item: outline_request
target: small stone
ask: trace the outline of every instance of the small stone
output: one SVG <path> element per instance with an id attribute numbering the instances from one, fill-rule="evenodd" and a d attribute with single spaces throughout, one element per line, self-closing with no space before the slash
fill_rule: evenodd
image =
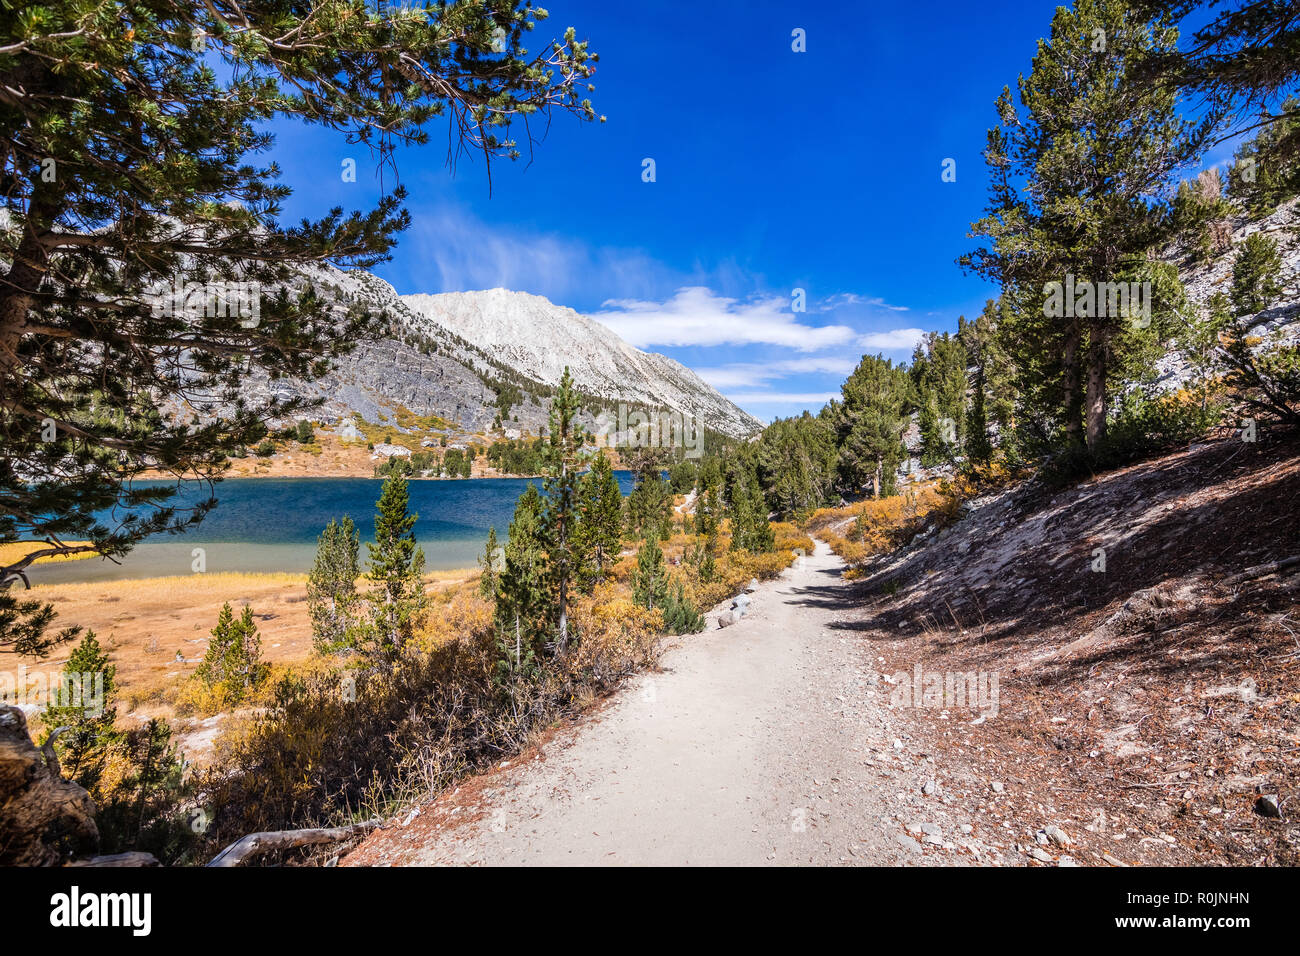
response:
<path id="1" fill-rule="evenodd" d="M 1042 831 L 1051 842 L 1061 846 L 1070 846 L 1072 841 L 1069 836 L 1060 828 L 1053 825 L 1049 825 Z"/>
<path id="2" fill-rule="evenodd" d="M 1003 782 L 995 781 L 990 784 L 992 790 L 996 793 L 1003 793 L 1005 788 Z"/>
<path id="3" fill-rule="evenodd" d="M 960 828 L 960 832 L 964 834 L 969 834 L 973 832 L 973 826 L 969 824 L 963 824 Z"/>
<path id="4" fill-rule="evenodd" d="M 1034 847 L 1029 851 L 1029 855 L 1038 861 L 1048 863 L 1053 862 L 1053 859 L 1050 854 L 1038 847 Z"/>
<path id="5" fill-rule="evenodd" d="M 937 783 L 933 780 L 927 780 L 922 787 L 922 793 L 928 796 L 932 795 L 938 790 Z"/>
<path id="6" fill-rule="evenodd" d="M 1259 796 L 1255 802 L 1254 808 L 1256 813 L 1262 816 L 1270 818 L 1281 818 L 1279 799 L 1278 794 L 1268 794 Z"/>

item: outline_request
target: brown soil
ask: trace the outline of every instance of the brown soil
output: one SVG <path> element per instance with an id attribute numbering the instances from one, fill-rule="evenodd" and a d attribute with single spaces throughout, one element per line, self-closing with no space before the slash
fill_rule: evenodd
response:
<path id="1" fill-rule="evenodd" d="M 854 588 L 863 613 L 845 627 L 874 645 L 884 672 L 997 672 L 1001 678 L 998 716 L 972 725 L 973 712 L 911 707 L 917 736 L 927 741 L 948 791 L 1023 830 L 1023 821 L 1048 817 L 1074 840 L 1070 848 L 1039 847 L 1086 863 L 1295 865 L 1300 859 L 1296 782 L 1300 775 L 1300 565 L 1269 574 L 1268 564 L 1300 553 L 1300 443 L 1289 441 L 1252 445 L 1224 440 L 1107 474 L 1060 492 L 1022 490 L 994 499 L 945 532 L 877 562 Z M 1279 795 L 1283 819 L 1265 819 L 1254 807 L 1260 795 Z M 1225 580 L 1260 565 L 1266 569 L 1243 580 Z M 1105 550 L 1105 571 L 1093 570 L 1097 549 Z"/>

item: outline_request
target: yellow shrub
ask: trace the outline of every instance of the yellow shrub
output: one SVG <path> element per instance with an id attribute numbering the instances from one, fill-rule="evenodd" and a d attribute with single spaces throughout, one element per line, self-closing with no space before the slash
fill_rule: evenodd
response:
<path id="1" fill-rule="evenodd" d="M 493 616 L 493 605 L 479 593 L 477 580 L 434 591 L 423 629 L 417 638 L 417 643 L 420 648 L 427 651 L 449 641 L 457 640 L 467 634 L 484 633 L 491 627 Z"/>
<path id="2" fill-rule="evenodd" d="M 577 645 L 565 661 L 570 670 L 593 678 L 602 686 L 608 685 L 625 675 L 645 666 L 655 660 L 658 639 L 663 630 L 662 614 L 658 609 L 650 610 L 634 603 L 623 589 L 609 581 L 597 586 L 591 595 L 581 596 L 572 606 L 570 619 L 578 640 Z"/>

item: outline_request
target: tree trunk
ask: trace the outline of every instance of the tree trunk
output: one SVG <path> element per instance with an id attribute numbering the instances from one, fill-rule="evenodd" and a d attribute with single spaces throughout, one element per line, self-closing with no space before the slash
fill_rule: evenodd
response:
<path id="1" fill-rule="evenodd" d="M 48 251 L 40 237 L 52 227 L 55 211 L 46 194 L 49 190 L 38 184 L 31 200 L 22 238 L 15 252 L 8 271 L 0 283 L 0 376 L 7 378 L 16 372 L 19 362 L 17 351 L 35 296 L 48 270 Z"/>
<path id="2" fill-rule="evenodd" d="M 1086 443 L 1090 452 L 1095 452 L 1104 443 L 1106 435 L 1106 413 L 1107 409 L 1106 396 L 1106 359 L 1107 345 L 1104 337 L 1099 333 L 1089 350 L 1088 373 L 1086 385 Z"/>
<path id="3" fill-rule="evenodd" d="M 340 842 L 366 833 L 380 825 L 377 820 L 341 827 L 264 832 L 247 835 L 229 846 L 208 863 L 208 867 L 227 868 L 240 866 L 244 862 L 269 850 L 289 848 Z"/>
<path id="4" fill-rule="evenodd" d="M 559 589 L 559 647 L 562 652 L 567 646 L 568 629 L 567 622 L 567 578 L 561 578 Z"/>
<path id="5" fill-rule="evenodd" d="M 1082 444 L 1084 434 L 1081 405 L 1079 400 L 1080 386 L 1079 363 L 1079 331 L 1076 325 L 1067 332 L 1062 352 L 1062 360 L 1066 435 L 1069 445 L 1076 446 Z"/>
<path id="6" fill-rule="evenodd" d="M 95 807 L 88 793 L 81 787 L 59 776 L 30 737 L 24 713 L 16 707 L 0 706 L 0 866 L 46 866 L 59 864 L 83 850 L 91 850 L 98 844 L 99 836 L 94 817 Z"/>

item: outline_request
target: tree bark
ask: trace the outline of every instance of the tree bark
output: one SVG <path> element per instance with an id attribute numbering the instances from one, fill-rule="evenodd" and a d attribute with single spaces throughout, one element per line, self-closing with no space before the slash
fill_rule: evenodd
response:
<path id="1" fill-rule="evenodd" d="M 1077 326 L 1070 328 L 1067 332 L 1062 351 L 1062 359 L 1066 436 L 1070 445 L 1075 446 L 1083 444 L 1084 434 L 1082 411 L 1079 399 L 1080 387 L 1079 362 L 1079 331 Z"/>
<path id="2" fill-rule="evenodd" d="M 379 825 L 378 820 L 341 827 L 261 832 L 247 835 L 229 846 L 208 863 L 208 867 L 225 868 L 236 867 L 254 857 L 270 850 L 340 842 L 370 831 Z"/>
<path id="3" fill-rule="evenodd" d="M 48 196 L 48 189 L 38 184 L 30 202 L 22 237 L 6 275 L 0 283 L 0 378 L 7 378 L 15 374 L 20 364 L 17 351 L 36 294 L 46 275 L 49 266 L 48 251 L 41 239 L 42 234 L 51 229 L 56 213 L 52 197 Z"/>
<path id="4" fill-rule="evenodd" d="M 0 866 L 47 866 L 61 863 L 83 851 L 93 850 L 98 843 L 99 836 L 94 817 L 95 807 L 88 793 L 81 787 L 63 778 L 51 769 L 46 757 L 30 738 L 24 713 L 16 707 L 0 706 Z"/>
<path id="5" fill-rule="evenodd" d="M 1086 440 L 1088 451 L 1095 451 L 1104 443 L 1106 435 L 1106 413 L 1107 343 L 1103 333 L 1099 332 L 1095 335 L 1089 350 L 1088 373 L 1086 384 Z"/>

